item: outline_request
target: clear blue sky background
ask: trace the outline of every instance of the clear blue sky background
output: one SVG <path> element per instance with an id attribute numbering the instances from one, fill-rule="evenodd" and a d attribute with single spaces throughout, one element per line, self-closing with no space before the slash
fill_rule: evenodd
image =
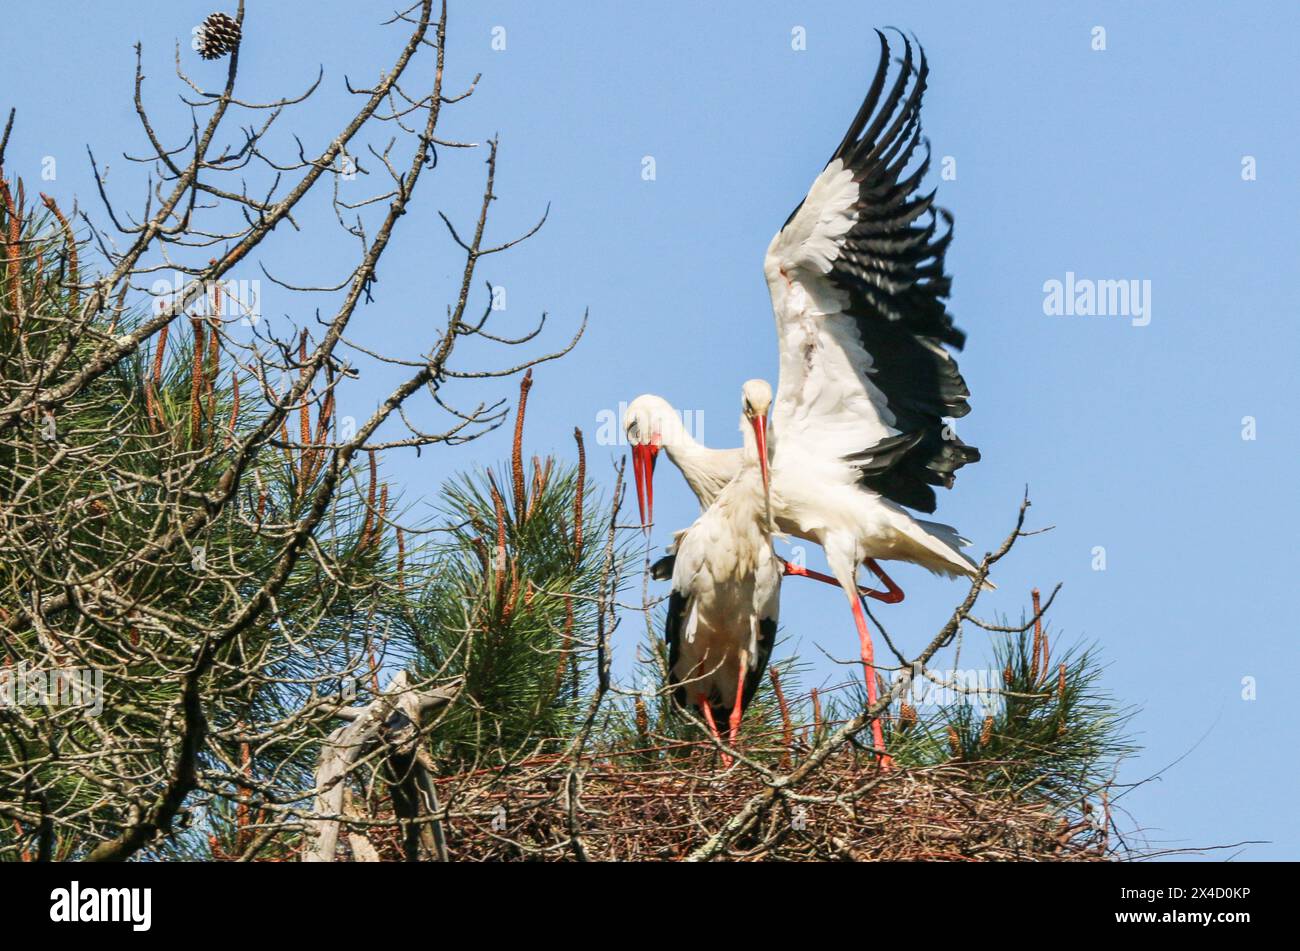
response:
<path id="1" fill-rule="evenodd" d="M 940 202 L 956 214 L 953 312 L 970 337 L 961 361 L 975 407 L 960 432 L 985 454 L 942 499 L 939 517 L 960 526 L 981 553 L 1003 538 L 1028 483 L 1034 524 L 1057 529 L 1023 544 L 999 569 L 989 608 L 1018 616 L 1030 587 L 1065 583 L 1052 618 L 1056 641 L 1097 641 L 1109 663 L 1105 682 L 1118 698 L 1141 708 L 1133 724 L 1145 749 L 1120 774 L 1131 783 L 1182 760 L 1123 800 L 1155 844 L 1190 847 L 1268 838 L 1245 856 L 1297 859 L 1294 568 L 1297 547 L 1295 374 L 1300 130 L 1293 120 L 1300 7 L 1290 4 L 817 3 L 609 4 L 454 3 L 447 84 L 452 92 L 483 72 L 477 95 L 446 113 L 443 135 L 477 141 L 499 131 L 502 147 L 492 239 L 508 239 L 552 205 L 542 234 L 481 272 L 509 291 L 501 329 L 524 329 L 542 309 L 554 315 L 550 342 L 565 340 L 586 307 L 593 321 L 575 354 L 537 372 L 528 448 L 569 454 L 574 424 L 595 436 L 599 414 L 647 390 L 704 415 L 707 442 L 734 444 L 739 383 L 775 373 L 774 335 L 760 261 L 766 244 L 827 158 L 859 103 L 877 56 L 872 26 L 898 25 L 918 35 L 933 67 L 923 120 L 936 155 L 956 158 L 957 180 L 940 182 Z M 130 105 L 134 40 L 143 39 L 149 99 L 165 129 L 183 129 L 171 50 L 212 7 L 211 1 L 141 2 L 6 2 L 0 56 L 4 108 L 20 108 L 7 170 L 104 218 L 89 177 L 86 144 L 111 161 L 114 189 L 133 208 L 139 179 L 119 155 L 145 148 Z M 325 64 L 324 88 L 291 127 L 318 148 L 345 98 L 342 75 L 364 83 L 400 42 L 375 3 L 252 1 L 242 59 L 244 96 L 265 99 L 302 89 Z M 479 158 L 448 152 L 406 221 L 359 327 L 376 348 L 412 356 L 427 346 L 458 266 L 434 211 L 463 216 L 478 202 Z M 1066 275 L 1152 281 L 1152 322 L 1043 315 L 1043 283 Z M 785 586 L 783 649 L 851 657 L 855 638 L 841 595 L 809 584 Z M 962 588 L 900 566 L 907 601 L 880 614 L 913 651 L 947 615 Z M 387 461 L 414 506 L 456 468 L 501 460 L 509 449 L 504 430 L 464 449 Z M 334 280 L 348 253 L 318 208 L 309 252 L 279 235 L 266 256 L 291 281 Z M 693 502 L 673 472 L 660 469 L 659 540 L 694 516 Z M 371 372 L 350 395 L 352 412 L 365 415 L 390 378 Z M 215 86 L 225 71 L 183 49 L 184 60 L 202 82 Z M 625 668 L 640 630 L 634 622 L 620 631 L 620 664 Z M 511 393 L 514 385 L 473 385 L 464 398 Z M 267 290 L 271 316 L 301 305 Z M 593 446 L 593 473 L 623 450 Z M 58 180 L 39 182 L 41 158 L 57 158 Z M 966 660 L 983 656 L 980 632 L 969 631 Z M 1242 156 L 1255 156 L 1259 179 L 1242 181 Z M 792 27 L 806 28 L 807 51 L 791 50 Z M 1242 417 L 1256 417 L 1258 439 L 1242 440 Z M 656 158 L 657 181 L 641 180 L 645 155 Z M 492 27 L 505 27 L 506 50 L 491 49 Z M 1096 25 L 1106 28 L 1106 51 L 1090 48 Z M 818 659 L 818 675 L 837 681 L 843 672 Z M 1257 700 L 1241 698 L 1246 677 L 1257 679 Z M 1105 547 L 1106 571 L 1093 570 L 1094 546 Z"/>

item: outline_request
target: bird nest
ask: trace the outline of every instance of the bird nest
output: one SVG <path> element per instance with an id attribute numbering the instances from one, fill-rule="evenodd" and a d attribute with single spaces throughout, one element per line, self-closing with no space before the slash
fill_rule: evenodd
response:
<path id="1" fill-rule="evenodd" d="M 482 770 L 438 780 L 448 855 L 452 861 L 560 861 L 578 858 L 614 861 L 670 861 L 694 857 L 722 827 L 768 791 L 759 774 L 742 764 L 720 770 L 710 750 L 700 749 L 675 759 L 671 766 L 644 761 L 648 753 L 585 763 L 576 769 L 559 760 L 537 761 L 500 771 Z M 980 790 L 969 770 L 958 765 L 884 771 L 849 748 L 832 756 L 798 785 L 797 795 L 774 797 L 744 835 L 712 858 L 748 861 L 827 861 L 904 860 L 1000 861 L 1015 860 L 1096 861 L 1108 857 L 1105 828 L 1085 815 L 1066 819 L 1051 805 Z M 392 842 L 377 845 L 382 858 L 397 858 L 395 828 Z M 370 839 L 388 838 L 372 830 Z"/>

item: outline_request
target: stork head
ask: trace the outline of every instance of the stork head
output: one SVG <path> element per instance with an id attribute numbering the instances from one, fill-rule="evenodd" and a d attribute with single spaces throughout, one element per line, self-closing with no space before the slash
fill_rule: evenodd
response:
<path id="1" fill-rule="evenodd" d="M 772 393 L 769 383 L 760 379 L 752 379 L 745 382 L 742 387 L 742 408 L 745 419 L 753 429 L 765 492 L 769 489 L 768 459 L 766 433 L 767 416 L 772 400 Z"/>
<path id="2" fill-rule="evenodd" d="M 648 533 L 653 517 L 653 477 L 656 458 L 660 450 L 676 433 L 678 426 L 676 413 L 667 401 L 655 395 L 646 394 L 638 397 L 629 404 L 625 413 L 624 426 L 632 454 L 639 510 L 643 528 Z"/>

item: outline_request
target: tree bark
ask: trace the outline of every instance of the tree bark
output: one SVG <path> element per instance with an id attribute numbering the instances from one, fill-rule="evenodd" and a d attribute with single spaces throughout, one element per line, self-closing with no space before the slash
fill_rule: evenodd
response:
<path id="1" fill-rule="evenodd" d="M 371 703 L 339 712 L 351 722 L 331 733 L 323 745 L 316 772 L 315 817 L 307 821 L 309 844 L 301 856 L 304 862 L 334 862 L 349 775 L 364 756 L 380 746 L 387 747 L 386 766 L 399 819 L 411 819 L 438 809 L 431 779 L 431 761 L 418 750 L 419 725 L 426 714 L 455 700 L 462 684 L 458 681 L 426 691 L 411 688 L 406 670 L 395 675 L 386 690 Z M 407 826 L 406 842 L 407 859 L 418 853 L 419 830 L 424 828 L 429 851 L 446 860 L 440 821 L 427 824 Z"/>

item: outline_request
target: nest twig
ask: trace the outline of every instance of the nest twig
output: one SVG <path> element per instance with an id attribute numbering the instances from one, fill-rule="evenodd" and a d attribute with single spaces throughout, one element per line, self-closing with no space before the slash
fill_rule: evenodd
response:
<path id="1" fill-rule="evenodd" d="M 647 750 L 583 761 L 576 809 L 570 809 L 571 787 L 550 756 L 514 766 L 508 773 L 480 770 L 438 779 L 439 794 L 446 805 L 447 847 L 451 861 L 573 861 L 571 815 L 577 814 L 585 858 L 608 861 L 668 861 L 686 858 L 761 789 L 761 780 L 752 770 L 715 770 L 710 746 L 678 743 L 670 749 L 677 759 L 646 763 Z M 738 840 L 721 858 L 746 861 L 1103 861 L 1109 852 L 1104 835 L 1092 823 L 1064 818 L 1051 805 L 977 790 L 967 769 L 957 764 L 879 773 L 872 761 L 846 748 L 836 753 L 807 782 L 797 800 L 778 805 L 751 834 Z M 399 854 L 386 854 L 381 825 L 370 830 L 384 860 L 400 860 Z"/>

